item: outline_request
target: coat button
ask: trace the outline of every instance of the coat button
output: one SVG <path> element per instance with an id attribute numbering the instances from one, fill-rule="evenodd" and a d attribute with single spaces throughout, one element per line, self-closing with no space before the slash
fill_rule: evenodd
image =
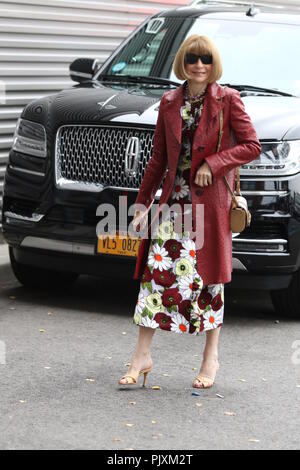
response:
<path id="1" fill-rule="evenodd" d="M 202 151 L 205 147 L 206 146 L 198 146 L 198 151 Z"/>
<path id="2" fill-rule="evenodd" d="M 203 189 L 197 189 L 195 192 L 195 193 L 197 196 L 201 196 L 203 193 Z"/>

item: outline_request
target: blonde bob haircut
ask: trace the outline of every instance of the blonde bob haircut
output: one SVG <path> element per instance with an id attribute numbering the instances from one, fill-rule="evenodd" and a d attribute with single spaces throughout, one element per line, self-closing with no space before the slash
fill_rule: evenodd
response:
<path id="1" fill-rule="evenodd" d="M 186 53 L 193 53 L 198 55 L 207 54 L 212 54 L 212 66 L 211 71 L 208 82 L 211 83 L 215 82 L 221 78 L 223 70 L 221 59 L 217 48 L 213 42 L 208 36 L 204 35 L 199 35 L 195 34 L 190 36 L 182 43 L 177 52 L 174 61 L 173 66 L 174 72 L 177 78 L 181 80 L 187 80 L 192 78 L 187 72 L 185 66 L 185 61 L 184 61 Z"/>

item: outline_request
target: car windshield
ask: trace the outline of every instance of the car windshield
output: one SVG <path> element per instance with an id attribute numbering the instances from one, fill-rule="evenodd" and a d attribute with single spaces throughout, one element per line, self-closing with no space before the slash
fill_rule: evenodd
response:
<path id="1" fill-rule="evenodd" d="M 104 75 L 113 76 L 140 76 L 163 77 L 181 83 L 174 74 L 172 66 L 176 53 L 180 45 L 188 36 L 195 34 L 208 35 L 215 43 L 221 55 L 223 67 L 223 74 L 219 83 L 242 84 L 279 90 L 294 95 L 300 96 L 300 26 L 296 24 L 284 24 L 267 22 L 250 17 L 245 20 L 237 19 L 216 19 L 214 15 L 198 18 L 184 18 L 178 17 L 152 18 L 141 28 L 112 55 L 100 70 L 95 78 L 100 80 Z"/>

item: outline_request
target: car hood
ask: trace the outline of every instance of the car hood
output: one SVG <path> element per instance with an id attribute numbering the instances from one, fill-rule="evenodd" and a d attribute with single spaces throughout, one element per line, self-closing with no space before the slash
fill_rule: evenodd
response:
<path id="1" fill-rule="evenodd" d="M 158 109 L 161 97 L 168 88 L 164 87 L 138 84 L 129 85 L 124 83 L 114 84 L 89 82 L 85 84 L 81 84 L 33 102 L 24 109 L 22 117 L 40 122 L 44 121 L 44 125 L 53 127 L 53 132 L 62 125 L 71 124 L 90 124 L 94 125 L 113 122 L 136 126 L 149 126 L 154 127 L 157 121 Z M 291 97 L 260 95 L 249 95 L 242 97 L 246 111 L 249 115 L 256 129 L 259 140 L 300 139 L 300 110 L 298 97 Z"/>

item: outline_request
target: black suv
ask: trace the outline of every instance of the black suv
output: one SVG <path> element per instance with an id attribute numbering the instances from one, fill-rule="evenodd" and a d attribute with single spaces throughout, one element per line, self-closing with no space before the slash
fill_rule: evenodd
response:
<path id="1" fill-rule="evenodd" d="M 98 206 L 106 203 L 115 205 L 117 212 L 116 229 L 121 233 L 129 222 L 120 216 L 119 198 L 129 206 L 134 203 L 152 150 L 154 131 L 161 97 L 164 92 L 181 84 L 173 73 L 172 64 L 179 46 L 187 36 L 195 33 L 208 35 L 216 43 L 222 58 L 224 71 L 220 83 L 237 89 L 254 124 L 262 146 L 262 152 L 259 158 L 240 168 L 242 194 L 247 198 L 252 217 L 252 225 L 240 234 L 233 234 L 233 271 L 231 287 L 266 289 L 270 291 L 275 309 L 288 315 L 300 316 L 300 32 L 300 13 L 264 6 L 195 2 L 191 6 L 163 12 L 149 18 L 135 30 L 100 67 L 96 59 L 77 59 L 70 66 L 70 76 L 77 84 L 67 89 L 30 103 L 24 108 L 16 128 L 5 176 L 2 223 L 4 236 L 8 244 L 12 268 L 19 281 L 25 285 L 62 285 L 73 281 L 82 273 L 100 276 L 133 276 L 138 245 L 128 244 L 126 240 L 102 239 L 96 235 L 97 223 L 104 218 L 97 210 Z M 161 192 L 161 185 L 154 199 L 156 205 Z"/>

